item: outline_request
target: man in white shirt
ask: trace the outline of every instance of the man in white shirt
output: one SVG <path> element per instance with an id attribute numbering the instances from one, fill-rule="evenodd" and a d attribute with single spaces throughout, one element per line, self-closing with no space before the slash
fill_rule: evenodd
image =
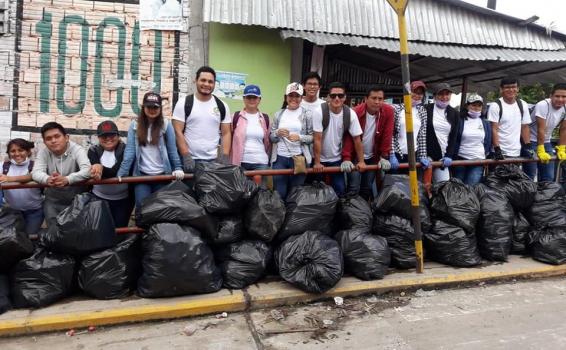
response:
<path id="1" fill-rule="evenodd" d="M 488 112 L 488 119 L 491 123 L 492 129 L 492 142 L 494 150 L 494 159 L 501 160 L 507 157 L 517 157 L 521 156 L 529 158 L 534 158 L 534 150 L 530 141 L 530 130 L 529 126 L 531 119 L 529 115 L 528 106 L 525 102 L 517 98 L 519 87 L 518 79 L 513 77 L 508 77 L 501 80 L 500 85 L 500 92 L 501 98 L 490 104 Z M 523 145 L 520 144 L 523 140 Z"/>
<path id="2" fill-rule="evenodd" d="M 546 181 L 554 181 L 554 164 L 550 162 L 552 155 L 554 154 L 551 142 L 552 133 L 556 127 L 560 126 L 560 144 L 556 149 L 562 149 L 566 148 L 566 124 L 564 120 L 566 117 L 566 84 L 555 84 L 551 92 L 550 98 L 540 101 L 536 104 L 531 116 L 532 122 L 530 125 L 530 141 L 535 146 L 540 163 L 525 163 L 522 168 L 528 176 L 534 180 L 536 175 L 539 182 Z M 560 156 L 566 158 L 564 150 Z"/>
<path id="3" fill-rule="evenodd" d="M 180 98 L 176 104 L 173 113 L 173 124 L 175 131 L 177 147 L 183 162 L 183 170 L 191 173 L 194 169 L 195 162 L 210 162 L 217 159 L 223 163 L 228 164 L 231 144 L 231 116 L 228 106 L 217 97 L 213 95 L 216 79 L 216 73 L 211 67 L 203 66 L 197 70 L 195 83 L 196 87 L 195 94 Z M 221 139 L 221 153 L 218 155 L 218 146 Z"/>
<path id="4" fill-rule="evenodd" d="M 317 72 L 309 72 L 303 77 L 302 84 L 304 88 L 305 92 L 300 106 L 314 113 L 315 110 L 320 107 L 321 104 L 325 102 L 324 100 L 319 98 L 319 93 L 321 85 L 321 78 Z"/>
<path id="5" fill-rule="evenodd" d="M 363 171 L 366 166 L 364 158 L 363 144 L 361 140 L 362 130 L 356 113 L 349 107 L 344 105 L 346 98 L 346 90 L 344 84 L 337 82 L 329 84 L 329 102 L 321 104 L 316 110 L 313 115 L 314 147 L 314 164 L 313 168 L 315 172 L 321 172 L 325 166 L 340 166 L 342 172 L 350 172 L 357 167 L 359 171 Z M 342 154 L 344 139 L 348 134 L 353 138 L 358 162 L 356 167 L 350 160 L 342 160 Z M 335 173 L 331 175 L 332 186 L 338 196 L 346 194 L 344 173 Z"/>

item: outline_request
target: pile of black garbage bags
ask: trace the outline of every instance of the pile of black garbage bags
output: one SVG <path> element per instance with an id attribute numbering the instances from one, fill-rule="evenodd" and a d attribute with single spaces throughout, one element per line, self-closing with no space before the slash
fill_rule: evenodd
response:
<path id="1" fill-rule="evenodd" d="M 339 198 L 330 186 L 318 182 L 294 188 L 284 203 L 277 193 L 257 185 L 245 176 L 240 167 L 215 163 L 198 164 L 190 186 L 177 181 L 167 185 L 147 198 L 140 209 L 139 224 L 145 229 L 143 234 L 117 235 L 108 204 L 89 193 L 77 195 L 71 205 L 60 213 L 39 241 L 32 242 L 24 232 L 24 223 L 21 215 L 7 207 L 0 208 L 0 313 L 12 307 L 43 307 L 78 292 L 100 299 L 122 298 L 134 293 L 142 297 L 166 297 L 215 292 L 221 288 L 240 289 L 255 283 L 267 275 L 278 275 L 293 286 L 310 293 L 322 293 L 334 287 L 346 273 L 367 281 L 383 278 L 391 267 L 403 269 L 414 268 L 416 263 L 409 180 L 407 175 L 385 175 L 377 198 L 371 204 L 358 195 Z M 566 263 L 566 214 L 563 209 L 566 197 L 560 185 L 553 183 L 533 183 L 516 165 L 501 165 L 488 175 L 484 183 L 471 187 L 455 179 L 433 185 L 430 197 L 419 183 L 419 215 L 427 259 L 458 267 L 477 266 L 484 260 L 505 261 L 510 253 L 528 254 L 543 262 L 557 264 Z"/>

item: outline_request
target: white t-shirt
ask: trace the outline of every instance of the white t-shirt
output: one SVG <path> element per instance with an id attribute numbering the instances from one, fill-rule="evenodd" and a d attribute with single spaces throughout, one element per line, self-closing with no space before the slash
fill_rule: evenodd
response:
<path id="1" fill-rule="evenodd" d="M 403 156 L 404 155 L 408 154 L 408 149 L 406 135 L 406 126 L 404 112 L 400 116 L 400 128 L 398 138 L 398 142 Z M 421 125 L 421 121 L 419 117 L 417 108 L 413 106 L 412 110 L 413 126 L 413 135 L 415 148 L 418 144 L 417 141 L 418 135 Z"/>
<path id="2" fill-rule="evenodd" d="M 242 159 L 242 163 L 261 164 L 268 164 L 268 158 L 263 141 L 264 137 L 264 131 L 260 123 L 260 119 L 259 113 L 253 114 L 246 113 L 247 124 L 246 133 L 246 138 L 244 147 L 244 151 Z"/>
<path id="3" fill-rule="evenodd" d="M 296 134 L 300 135 L 301 131 L 301 123 L 300 118 L 302 110 L 301 108 L 296 108 L 298 109 L 292 110 L 286 109 L 281 116 L 278 127 L 281 129 L 287 129 L 290 134 Z M 301 148 L 300 141 L 291 141 L 286 138 L 280 137 L 280 141 L 278 143 L 278 147 L 277 154 L 286 157 L 290 157 L 302 154 L 302 150 Z"/>
<path id="4" fill-rule="evenodd" d="M 464 121 L 463 134 L 462 132 L 461 142 L 458 154 L 461 158 L 469 160 L 480 159 L 485 159 L 485 147 L 484 149 L 485 131 L 481 118 L 469 118 Z"/>
<path id="5" fill-rule="evenodd" d="M 566 110 L 564 106 L 558 109 L 554 109 L 549 98 L 544 100 L 540 101 L 536 104 L 531 117 L 532 122 L 530 126 L 530 130 L 531 136 L 530 140 L 533 142 L 537 142 L 537 117 L 541 118 L 546 120 L 545 137 L 545 142 L 550 142 L 553 130 L 566 118 Z"/>
<path id="6" fill-rule="evenodd" d="M 140 171 L 145 174 L 150 175 L 158 175 L 163 173 L 163 160 L 159 148 L 159 144 L 155 145 L 150 144 L 151 140 L 151 134 L 152 126 L 149 126 L 147 133 L 147 142 L 145 146 L 139 147 L 140 153 L 140 163 L 138 166 Z"/>
<path id="7" fill-rule="evenodd" d="M 193 159 L 206 160 L 216 159 L 217 155 L 220 138 L 220 127 L 221 119 L 219 109 L 213 96 L 206 102 L 199 101 L 195 96 L 191 113 L 186 122 L 186 127 L 184 135 L 189 148 L 189 152 Z M 178 100 L 173 112 L 173 120 L 185 122 L 185 113 L 184 109 L 185 101 L 185 96 Z M 226 114 L 222 124 L 230 124 L 232 120 L 230 111 L 226 103 L 222 102 L 226 110 Z"/>
<path id="8" fill-rule="evenodd" d="M 342 159 L 341 150 L 342 152 L 343 126 L 343 110 L 339 114 L 335 114 L 331 111 L 329 111 L 330 117 L 328 126 L 322 137 L 322 147 L 320 161 L 323 162 L 335 162 Z M 361 136 L 363 132 L 356 114 L 350 107 L 350 126 L 348 131 L 352 137 Z M 323 132 L 322 117 L 322 108 L 319 107 L 313 114 L 313 132 Z"/>
<path id="9" fill-rule="evenodd" d="M 128 195 L 128 184 L 118 184 L 114 185 L 93 185 L 93 193 L 97 196 L 104 199 L 109 200 L 118 200 L 126 198 Z M 114 151 L 108 151 L 104 150 L 100 158 L 100 164 L 104 167 L 108 168 L 112 168 L 116 163 L 116 157 Z"/>
<path id="10" fill-rule="evenodd" d="M 325 102 L 323 99 L 318 98 L 313 102 L 308 102 L 303 98 L 302 102 L 301 100 L 300 106 L 314 113 L 316 109 L 320 107 L 321 104 Z"/>
<path id="11" fill-rule="evenodd" d="M 369 159 L 373 157 L 374 153 L 374 142 L 376 130 L 376 116 L 370 114 L 366 111 L 366 123 L 364 129 L 363 137 L 364 159 Z"/>
<path id="12" fill-rule="evenodd" d="M 446 152 L 451 126 L 446 117 L 446 109 L 441 109 L 434 105 L 433 112 L 433 124 L 435 132 L 441 151 L 443 156 Z"/>
<path id="13" fill-rule="evenodd" d="M 26 189 L 13 189 L 4 191 L 4 199 L 13 209 L 22 211 L 38 209 L 42 207 L 42 199 L 41 190 L 37 188 L 28 188 Z M 28 161 L 27 161 L 19 165 L 11 163 L 7 175 L 10 176 L 23 176 L 29 174 Z M 0 207 L 2 204 L 0 201 Z"/>
<path id="14" fill-rule="evenodd" d="M 498 133 L 499 139 L 499 145 L 503 154 L 510 157 L 516 157 L 520 156 L 521 146 L 521 129 L 522 125 L 531 123 L 531 118 L 529 114 L 528 106 L 524 101 L 520 101 L 523 105 L 523 115 L 521 116 L 517 102 L 508 105 L 501 97 L 500 99 L 503 109 L 501 120 L 499 117 L 499 106 L 494 102 L 490 103 L 488 114 L 488 120 L 491 122 L 499 123 Z"/>

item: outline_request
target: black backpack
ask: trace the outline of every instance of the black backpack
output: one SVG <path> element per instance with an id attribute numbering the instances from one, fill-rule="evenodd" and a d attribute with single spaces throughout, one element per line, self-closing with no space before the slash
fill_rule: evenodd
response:
<path id="1" fill-rule="evenodd" d="M 186 126 L 186 122 L 190 114 L 191 114 L 194 102 L 194 94 L 192 94 L 187 96 L 186 95 L 184 108 L 185 116 L 185 124 L 183 129 L 183 133 L 185 132 Z M 223 102 L 216 96 L 212 95 L 215 100 L 215 101 L 220 113 L 221 122 L 225 119 L 226 113 L 226 109 Z"/>
<path id="2" fill-rule="evenodd" d="M 322 119 L 323 133 L 328 128 L 330 120 L 330 114 L 329 107 L 328 103 L 325 102 L 321 104 L 322 114 Z M 344 104 L 343 109 L 343 136 L 349 130 L 350 126 L 350 117 L 351 119 L 350 108 Z"/>
<path id="3" fill-rule="evenodd" d="M 233 116 L 232 121 L 233 129 L 235 129 L 240 118 L 240 112 L 235 112 Z M 266 126 L 269 131 L 270 121 L 269 117 L 267 114 L 263 113 L 261 113 L 266 125 Z"/>
<path id="4" fill-rule="evenodd" d="M 495 100 L 495 102 L 499 108 L 499 118 L 498 123 L 501 120 L 503 112 L 501 100 L 499 98 Z M 521 99 L 517 99 L 516 102 L 519 108 L 521 116 L 522 119 L 523 117 L 524 112 L 522 100 Z M 486 111 L 486 115 L 488 114 L 489 108 Z"/>
<path id="5" fill-rule="evenodd" d="M 9 171 L 11 165 L 11 161 L 7 161 L 3 163 L 2 169 L 2 173 L 3 175 L 7 175 Z M 33 169 L 34 161 L 30 161 L 28 164 L 28 168 L 30 174 L 31 173 Z"/>

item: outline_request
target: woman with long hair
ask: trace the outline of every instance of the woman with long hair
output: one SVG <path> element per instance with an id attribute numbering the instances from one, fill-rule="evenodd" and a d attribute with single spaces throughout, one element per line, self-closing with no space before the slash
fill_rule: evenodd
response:
<path id="1" fill-rule="evenodd" d="M 117 175 L 119 179 L 124 176 L 145 176 L 166 175 L 171 174 L 175 176 L 177 180 L 181 180 L 185 177 L 177 150 L 174 130 L 171 122 L 163 117 L 161 96 L 157 93 L 149 92 L 144 95 L 142 108 L 139 117 L 131 123 L 128 132 L 128 137 L 123 160 Z M 136 222 L 139 218 L 139 212 L 142 201 L 152 193 L 163 187 L 164 183 L 141 183 L 135 185 Z"/>

